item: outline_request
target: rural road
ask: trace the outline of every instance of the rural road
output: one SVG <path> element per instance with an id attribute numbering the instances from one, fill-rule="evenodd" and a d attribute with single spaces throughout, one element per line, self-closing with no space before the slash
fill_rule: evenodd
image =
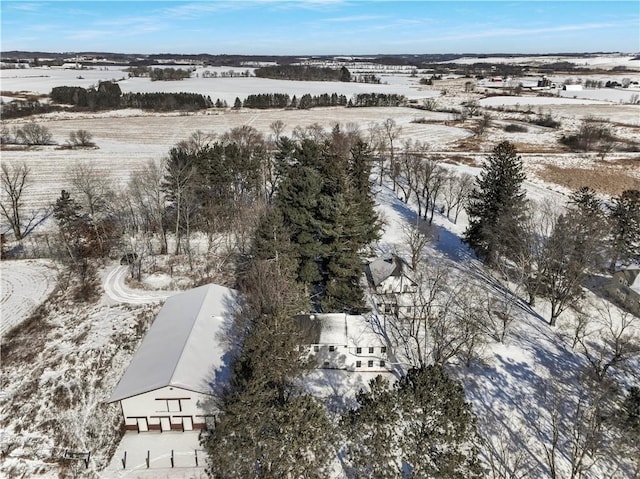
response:
<path id="1" fill-rule="evenodd" d="M 135 289 L 128 287 L 125 282 L 125 278 L 129 272 L 129 266 L 123 265 L 118 265 L 107 269 L 107 273 L 104 282 L 104 289 L 107 296 L 112 300 L 119 303 L 138 304 L 143 304 L 160 301 L 164 300 L 175 293 L 174 291 L 151 291 Z"/>

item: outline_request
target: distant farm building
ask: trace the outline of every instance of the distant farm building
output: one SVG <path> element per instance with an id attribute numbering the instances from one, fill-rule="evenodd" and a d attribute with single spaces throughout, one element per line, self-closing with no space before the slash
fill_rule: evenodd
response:
<path id="1" fill-rule="evenodd" d="M 582 85 L 580 84 L 565 84 L 567 85 L 563 85 L 562 89 L 566 91 L 582 91 L 583 89 Z"/>
<path id="2" fill-rule="evenodd" d="M 119 402 L 123 413 L 125 429 L 141 432 L 154 430 L 161 431 L 179 430 L 184 431 L 204 428 L 213 413 L 204 409 L 203 404 L 212 397 L 216 384 L 225 379 L 228 371 L 223 358 L 228 349 L 222 339 L 225 326 L 232 320 L 233 312 L 238 300 L 238 292 L 212 283 L 169 297 L 143 340 L 108 402 Z"/>

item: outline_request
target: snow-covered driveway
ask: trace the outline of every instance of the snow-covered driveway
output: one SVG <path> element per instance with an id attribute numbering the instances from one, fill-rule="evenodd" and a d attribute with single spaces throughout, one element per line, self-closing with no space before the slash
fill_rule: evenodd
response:
<path id="1" fill-rule="evenodd" d="M 163 301 L 176 292 L 172 291 L 152 291 L 133 289 L 127 286 L 125 282 L 125 278 L 129 272 L 129 266 L 121 265 L 107 269 L 104 284 L 104 288 L 107 296 L 113 301 L 117 303 L 142 304 L 159 301 Z"/>
<path id="2" fill-rule="evenodd" d="M 57 271 L 53 262 L 45 260 L 17 260 L 0 262 L 0 288 L 1 292 L 0 315 L 0 336 L 4 336 L 9 330 L 24 320 L 48 297 L 55 287 Z"/>

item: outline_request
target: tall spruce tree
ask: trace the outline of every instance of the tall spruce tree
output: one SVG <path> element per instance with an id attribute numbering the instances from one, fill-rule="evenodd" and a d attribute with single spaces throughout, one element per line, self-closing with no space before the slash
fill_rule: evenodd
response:
<path id="1" fill-rule="evenodd" d="M 495 263 L 501 255 L 508 257 L 520 248 L 523 235 L 523 223 L 526 213 L 526 198 L 522 186 L 525 176 L 521 159 L 515 147 L 509 141 L 503 141 L 495 147 L 484 165 L 483 170 L 477 178 L 466 209 L 469 219 L 469 225 L 464 234 L 464 239 L 474 250 L 478 256 L 482 258 L 489 264 Z"/>
<path id="2" fill-rule="evenodd" d="M 625 190 L 620 195 L 613 198 L 613 203 L 609 208 L 612 227 L 610 272 L 614 272 L 618 261 L 640 261 L 640 190 Z"/>

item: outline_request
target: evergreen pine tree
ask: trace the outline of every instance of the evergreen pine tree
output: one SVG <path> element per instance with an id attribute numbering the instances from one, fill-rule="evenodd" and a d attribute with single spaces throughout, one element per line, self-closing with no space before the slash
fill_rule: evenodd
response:
<path id="1" fill-rule="evenodd" d="M 489 155 L 481 173 L 477 178 L 466 210 L 469 217 L 469 225 L 464 234 L 464 239 L 474 250 L 478 256 L 482 258 L 489 264 L 494 264 L 502 254 L 508 257 L 520 248 L 523 232 L 522 224 L 526 213 L 526 200 L 522 185 L 525 178 L 522 162 L 514 146 L 509 141 L 503 141 L 495 147 L 491 155 Z"/>
<path id="2" fill-rule="evenodd" d="M 341 427 L 347 439 L 346 455 L 353 477 L 374 478 L 414 478 L 473 479 L 482 477 L 478 457 L 475 418 L 470 404 L 465 401 L 464 390 L 461 384 L 451 379 L 443 367 L 434 365 L 411 370 L 389 389 L 388 382 L 379 377 L 370 382 L 370 392 L 360 392 L 357 397 L 358 407 L 350 411 L 342 418 Z"/>
<path id="3" fill-rule="evenodd" d="M 286 177 L 281 182 L 276 199 L 276 205 L 282 213 L 284 221 L 291 233 L 291 242 L 296 245 L 299 259 L 298 279 L 309 286 L 321 280 L 317 262 L 320 252 L 317 233 L 317 222 L 315 215 L 317 210 L 318 200 L 322 187 L 322 181 L 317 172 L 306 166 L 288 168 Z"/>
<path id="4" fill-rule="evenodd" d="M 369 391 L 361 391 L 355 396 L 359 407 L 349 411 L 343 417 L 340 423 L 343 434 L 346 439 L 346 453 L 352 478 L 392 478 L 401 477 L 401 469 L 397 463 L 398 434 L 395 429 L 400 419 L 400 413 L 394 392 L 389 386 L 388 381 L 381 376 L 377 376 L 369 382 Z"/>
<path id="5" fill-rule="evenodd" d="M 612 225 L 611 258 L 610 271 L 614 272 L 618 261 L 640 261 L 640 190 L 625 190 L 620 195 L 613 198 L 613 203 L 610 207 L 610 218 Z"/>

